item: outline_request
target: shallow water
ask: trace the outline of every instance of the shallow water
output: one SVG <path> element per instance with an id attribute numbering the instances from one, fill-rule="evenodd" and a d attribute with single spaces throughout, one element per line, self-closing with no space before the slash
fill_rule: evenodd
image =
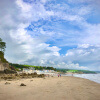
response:
<path id="1" fill-rule="evenodd" d="M 88 79 L 95 82 L 100 83 L 100 74 L 75 74 L 72 76 L 79 77 L 83 78 Z"/>

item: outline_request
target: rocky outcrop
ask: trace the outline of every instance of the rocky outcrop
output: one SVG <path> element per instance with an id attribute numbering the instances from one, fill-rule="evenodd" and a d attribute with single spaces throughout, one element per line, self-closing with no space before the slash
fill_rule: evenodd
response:
<path id="1" fill-rule="evenodd" d="M 9 69 L 9 64 L 7 63 L 2 63 L 1 58 L 0 61 L 0 71 L 5 71 L 3 70 Z"/>
<path id="2" fill-rule="evenodd" d="M 16 73 L 16 71 L 14 67 L 10 66 L 8 62 L 4 57 L 4 53 L 0 51 L 0 74 L 6 73 L 4 74 L 11 74 L 9 73 L 13 74 L 11 73 Z"/>
<path id="3" fill-rule="evenodd" d="M 8 74 L 0 74 L 0 80 L 7 80 L 20 79 L 26 79 L 31 78 L 29 79 L 33 78 L 37 78 L 36 77 L 40 78 L 44 78 L 45 80 L 45 75 L 43 74 L 38 75 L 37 73 L 33 73 L 29 74 L 24 73 L 16 74 L 18 73 L 10 74 L 12 73 Z M 31 79 L 31 81 L 32 81 L 32 80 Z"/>
<path id="4" fill-rule="evenodd" d="M 9 65 L 8 61 L 4 58 L 4 54 L 1 50 L 0 52 L 0 71 L 5 71 L 3 70 L 9 69 Z"/>
<path id="5" fill-rule="evenodd" d="M 2 63 L 1 59 L 0 62 L 0 74 L 4 74 L 2 73 L 7 74 L 11 74 L 16 73 L 16 70 L 13 68 L 11 68 L 13 67 L 8 64 L 10 63 Z"/>

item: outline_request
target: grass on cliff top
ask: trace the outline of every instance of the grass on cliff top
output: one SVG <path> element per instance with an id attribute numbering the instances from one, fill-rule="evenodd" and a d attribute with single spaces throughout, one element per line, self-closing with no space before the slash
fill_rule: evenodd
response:
<path id="1" fill-rule="evenodd" d="M 0 52 L 0 58 L 3 63 L 8 63 L 8 61 L 4 58 L 4 54 L 1 50 Z"/>

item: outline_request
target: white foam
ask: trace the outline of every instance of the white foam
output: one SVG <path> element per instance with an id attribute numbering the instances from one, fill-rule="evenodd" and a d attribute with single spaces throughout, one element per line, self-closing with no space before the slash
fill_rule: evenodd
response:
<path id="1" fill-rule="evenodd" d="M 72 76 L 79 77 L 83 78 L 88 79 L 95 82 L 100 83 L 100 74 L 75 74 Z"/>

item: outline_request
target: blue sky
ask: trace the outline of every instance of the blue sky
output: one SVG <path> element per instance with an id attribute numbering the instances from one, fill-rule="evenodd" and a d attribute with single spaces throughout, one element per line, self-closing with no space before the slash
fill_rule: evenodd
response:
<path id="1" fill-rule="evenodd" d="M 99 14 L 100 9 L 99 4 L 100 6 L 100 1 L 98 0 L 45 0 L 2 0 L 4 1 L 0 1 L 0 37 L 6 42 L 7 46 L 5 54 L 5 57 L 9 62 L 16 63 L 34 65 L 51 66 L 59 68 L 81 69 L 90 70 L 100 70 L 100 52 L 99 54 L 100 48 L 100 12 Z"/>

